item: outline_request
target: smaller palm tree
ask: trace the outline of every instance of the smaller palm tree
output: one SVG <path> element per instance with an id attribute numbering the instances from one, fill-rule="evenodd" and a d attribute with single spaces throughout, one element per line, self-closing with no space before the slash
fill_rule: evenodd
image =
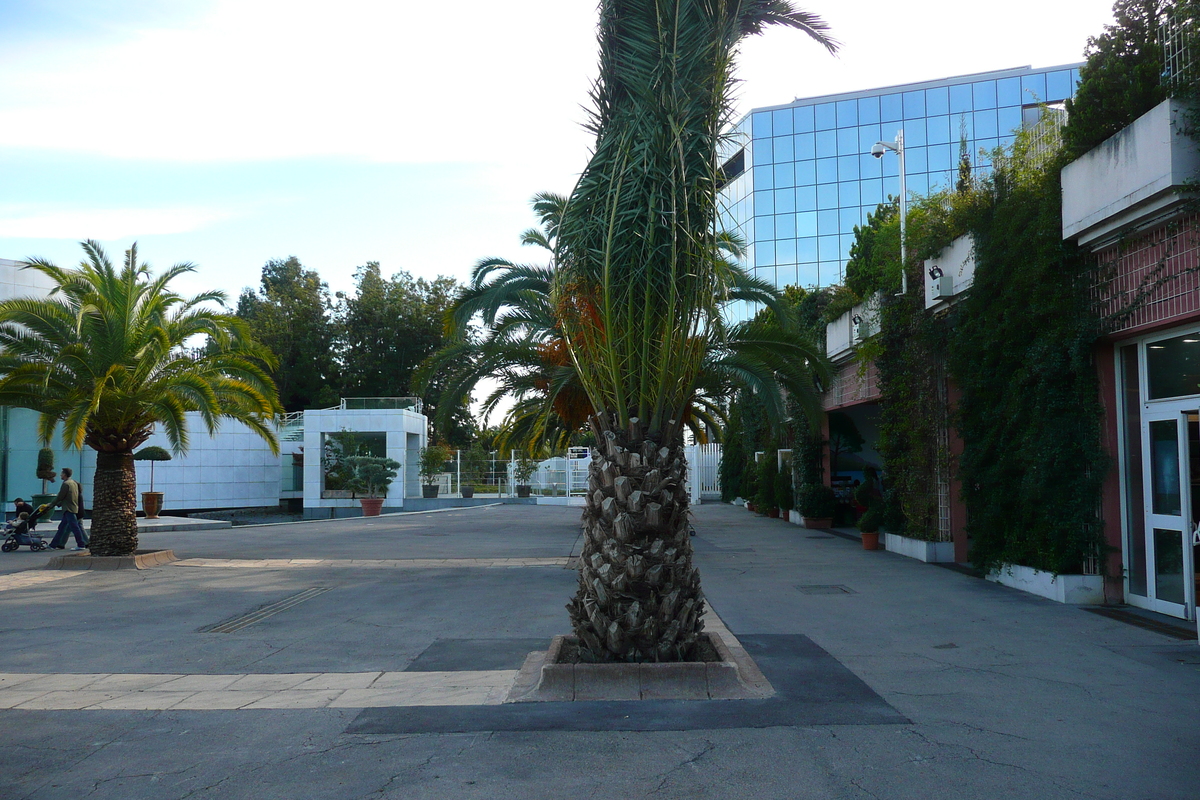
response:
<path id="1" fill-rule="evenodd" d="M 224 292 L 210 291 L 186 299 L 168 288 L 172 280 L 195 269 L 190 263 L 177 264 L 156 277 L 137 258 L 136 243 L 126 253 L 123 269 L 115 268 L 96 241 L 82 243 L 86 258 L 77 269 L 63 269 L 43 259 L 30 259 L 24 265 L 49 277 L 55 285 L 48 297 L 0 301 L 0 405 L 32 409 L 40 413 L 38 428 L 43 443 L 49 443 L 59 425 L 63 446 L 77 448 L 87 445 L 97 451 L 90 551 L 97 556 L 129 555 L 137 548 L 135 451 L 160 424 L 176 454 L 188 447 L 187 412 L 197 412 L 210 434 L 216 430 L 222 418 L 238 420 L 263 438 L 278 454 L 273 418 L 281 411 L 276 389 L 266 370 L 276 363 L 272 354 L 253 339 L 243 321 L 210 308 L 225 301 Z"/>

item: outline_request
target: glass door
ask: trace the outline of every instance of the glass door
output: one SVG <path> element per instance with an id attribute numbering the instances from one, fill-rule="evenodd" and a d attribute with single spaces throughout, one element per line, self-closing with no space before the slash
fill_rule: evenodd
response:
<path id="1" fill-rule="evenodd" d="M 1192 502 L 1192 479 L 1191 458 L 1196 449 L 1190 444 L 1200 425 L 1200 415 L 1195 411 L 1180 412 L 1177 407 L 1144 413 L 1143 420 L 1144 484 L 1149 490 L 1145 496 L 1145 537 L 1148 605 L 1152 610 L 1182 618 L 1195 619 L 1195 557 L 1192 544 L 1196 528 L 1196 517 Z"/>

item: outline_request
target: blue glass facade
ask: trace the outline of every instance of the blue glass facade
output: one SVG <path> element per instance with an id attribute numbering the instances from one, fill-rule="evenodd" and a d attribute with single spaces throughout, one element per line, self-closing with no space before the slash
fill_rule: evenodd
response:
<path id="1" fill-rule="evenodd" d="M 778 285 L 826 286 L 841 282 L 855 226 L 889 196 L 899 196 L 898 159 L 890 153 L 880 160 L 869 154 L 876 141 L 893 141 L 898 131 L 904 129 L 909 197 L 948 187 L 956 180 L 961 138 L 965 135 L 975 169 L 988 170 L 990 161 L 979 153 L 1012 142 L 1012 134 L 1026 121 L 1037 121 L 1039 103 L 1059 103 L 1074 93 L 1080 63 L 1040 69 L 1019 68 L 859 92 L 797 100 L 787 105 L 753 110 L 734 127 L 726 170 L 727 182 L 721 191 L 722 227 L 739 231 L 749 245 L 748 264 L 758 276 Z"/>

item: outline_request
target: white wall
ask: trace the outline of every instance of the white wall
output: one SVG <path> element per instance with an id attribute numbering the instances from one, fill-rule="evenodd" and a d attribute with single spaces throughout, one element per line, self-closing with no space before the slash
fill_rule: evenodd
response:
<path id="1" fill-rule="evenodd" d="M 0 300 L 28 297 L 44 298 L 54 286 L 54 282 L 49 278 L 41 273 L 30 269 L 22 269 L 18 261 L 0 258 Z"/>
<path id="2" fill-rule="evenodd" d="M 305 410 L 304 415 L 304 499 L 305 517 L 347 516 L 361 507 L 358 500 L 350 498 L 321 498 L 322 477 L 320 460 L 322 433 L 355 432 L 381 432 L 386 434 L 386 455 L 403 465 L 390 489 L 383 508 L 397 510 L 403 506 L 404 482 L 400 476 L 404 476 L 415 455 L 410 456 L 406 447 L 409 435 L 416 435 L 422 448 L 426 443 L 427 420 L 425 416 L 412 411 L 397 409 L 346 410 L 341 409 Z"/>
<path id="3" fill-rule="evenodd" d="M 1177 191 L 1187 180 L 1196 178 L 1200 163 L 1196 143 L 1182 132 L 1182 106 L 1176 101 L 1167 99 L 1124 129 L 1064 168 L 1061 178 L 1063 192 L 1062 223 L 1064 239 L 1077 238 L 1080 244 L 1102 245 L 1115 236 L 1118 230 L 1155 217 L 1184 202 Z"/>
<path id="4" fill-rule="evenodd" d="M 243 424 L 234 420 L 224 420 L 215 435 L 209 435 L 199 414 L 192 411 L 186 415 L 190 435 L 188 453 L 174 456 L 171 461 L 154 463 L 154 490 L 164 492 L 164 510 L 278 506 L 280 498 L 281 470 L 279 456 L 272 454 L 266 442 Z M 140 493 L 150 490 L 151 463 L 138 461 L 136 465 L 140 508 Z M 155 445 L 171 450 L 169 441 L 160 427 L 142 447 Z"/>
<path id="5" fill-rule="evenodd" d="M 959 296 L 972 286 L 975 269 L 975 253 L 973 237 L 968 234 L 957 238 L 938 255 L 924 262 L 925 304 L 927 309 L 947 306 L 952 300 L 939 297 L 935 291 L 935 281 L 929 277 L 930 270 L 935 267 L 940 268 L 944 276 L 940 280 L 950 284 L 952 295 Z"/>

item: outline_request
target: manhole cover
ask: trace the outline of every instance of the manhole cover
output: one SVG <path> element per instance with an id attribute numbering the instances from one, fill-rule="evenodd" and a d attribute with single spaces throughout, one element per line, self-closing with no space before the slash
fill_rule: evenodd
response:
<path id="1" fill-rule="evenodd" d="M 814 595 L 830 595 L 851 594 L 855 593 L 855 591 L 843 585 L 797 585 L 795 588 L 803 594 Z"/>

